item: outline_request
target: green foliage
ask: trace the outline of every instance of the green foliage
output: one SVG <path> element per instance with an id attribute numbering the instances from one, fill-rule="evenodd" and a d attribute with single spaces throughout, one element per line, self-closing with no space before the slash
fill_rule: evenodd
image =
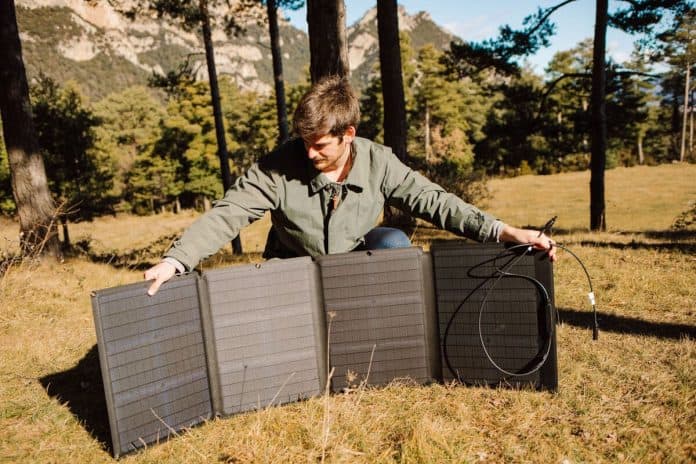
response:
<path id="1" fill-rule="evenodd" d="M 93 106 L 94 114 L 100 121 L 100 125 L 94 128 L 95 140 L 95 149 L 116 166 L 115 180 L 113 192 L 114 196 L 123 197 L 126 187 L 126 174 L 131 170 L 136 159 L 139 155 L 146 153 L 160 136 L 160 126 L 165 114 L 164 108 L 147 88 L 140 86 L 130 87 L 123 91 L 111 94 Z"/>
<path id="2" fill-rule="evenodd" d="M 497 173 L 520 168 L 523 163 L 534 168 L 536 172 L 545 172 L 546 168 L 543 161 L 551 155 L 549 139 L 540 134 L 535 121 L 536 113 L 542 93 L 543 84 L 540 78 L 527 70 L 523 70 L 518 78 L 511 79 L 505 84 L 489 90 L 491 96 L 489 102 L 493 107 L 485 113 L 487 118 L 483 131 L 486 135 L 477 145 L 475 149 L 477 166 L 489 172 Z"/>
<path id="3" fill-rule="evenodd" d="M 149 212 L 157 212 L 158 207 L 170 202 L 182 192 L 183 182 L 177 179 L 177 173 L 179 166 L 178 161 L 154 156 L 141 156 L 136 160 L 127 176 L 128 185 L 127 198 L 132 206 L 133 212 L 140 214 L 145 214 Z"/>
<path id="4" fill-rule="evenodd" d="M 542 174 L 587 169 L 590 147 L 590 74 L 592 62 L 592 41 L 586 40 L 569 50 L 557 53 L 548 65 L 547 71 L 550 81 L 546 84 L 531 71 L 523 70 L 518 77 L 507 78 L 494 92 L 501 97 L 495 98 L 493 111 L 489 113 L 484 131 L 487 137 L 475 148 L 477 164 L 491 172 L 520 172 L 523 166 Z M 641 74 L 647 71 L 640 60 L 636 59 L 632 62 L 623 64 L 633 73 L 620 70 L 616 64 L 609 60 L 607 74 L 607 168 L 638 163 L 638 145 L 645 143 L 647 147 L 651 141 L 650 127 L 654 120 L 650 109 L 655 107 L 654 85 Z"/>
<path id="5" fill-rule="evenodd" d="M 241 176 L 257 159 L 275 148 L 278 138 L 278 126 L 276 112 L 275 95 L 260 96 L 252 92 L 240 92 L 234 83 L 225 78 L 220 87 L 223 100 L 228 102 L 223 108 L 226 125 L 231 136 L 236 142 L 235 147 L 230 149 L 230 156 L 234 165 L 234 173 Z"/>
<path id="6" fill-rule="evenodd" d="M 384 136 L 384 107 L 379 62 L 377 62 L 371 77 L 361 96 L 360 104 L 361 110 L 361 120 L 359 130 L 359 135 L 383 144 Z M 404 87 L 404 94 L 407 114 L 414 106 L 413 90 L 416 70 L 416 62 L 410 36 L 401 31 L 400 36 L 400 48 L 402 68 L 402 76 Z"/>
<path id="7" fill-rule="evenodd" d="M 61 87 L 49 77 L 41 76 L 30 91 L 34 120 L 43 156 L 50 188 L 54 197 L 67 210 L 66 217 L 73 219 L 91 219 L 94 215 L 112 210 L 114 199 L 110 194 L 113 183 L 114 167 L 102 153 L 93 149 L 95 137 L 94 128 L 99 122 L 97 117 L 83 105 L 82 97 L 77 89 L 71 84 Z"/>
<path id="8" fill-rule="evenodd" d="M 383 125 L 384 119 L 384 106 L 381 80 L 378 74 L 371 79 L 363 92 L 360 100 L 361 118 L 359 129 L 359 135 L 379 143 L 384 143 L 384 129 Z"/>
<path id="9" fill-rule="evenodd" d="M 470 166 L 473 161 L 473 144 L 483 138 L 482 128 L 485 120 L 485 115 L 489 106 L 479 85 L 470 79 L 458 79 L 447 72 L 443 59 L 443 54 L 431 45 L 427 45 L 418 52 L 414 93 L 414 106 L 410 114 L 410 128 L 418 134 L 415 138 L 423 143 L 421 150 L 427 157 L 436 159 L 458 157 Z M 431 142 L 431 146 L 425 146 L 426 131 L 429 126 Z"/>
<path id="10" fill-rule="evenodd" d="M 140 156 L 158 158 L 169 161 L 168 166 L 176 166 L 176 179 L 183 182 L 180 193 L 174 190 L 169 196 L 182 195 L 182 204 L 190 206 L 203 197 L 214 198 L 221 196 L 222 192 L 219 158 L 217 152 L 217 145 L 212 107 L 210 103 L 210 90 L 207 83 L 199 83 L 182 84 L 177 97 L 170 99 L 167 111 L 167 117 L 162 121 L 160 138 L 155 142 L 150 153 L 146 153 Z M 141 168 L 154 169 L 159 173 L 163 165 L 157 162 L 141 163 Z M 238 147 L 227 134 L 227 144 L 231 151 Z M 228 107 L 231 103 L 221 91 L 222 107 Z M 139 197 L 136 191 L 133 195 L 134 201 Z M 153 184 L 159 182 L 153 178 Z"/>
<path id="11" fill-rule="evenodd" d="M 521 69 L 513 60 L 519 57 L 533 55 L 542 47 L 548 46 L 550 37 L 555 33 L 555 26 L 548 18 L 559 6 L 555 6 L 546 9 L 538 8 L 536 13 L 525 17 L 522 30 L 513 30 L 508 24 L 499 28 L 499 36 L 495 39 L 489 39 L 479 43 L 466 43 L 459 41 L 453 42 L 444 60 L 449 70 L 463 77 L 478 73 L 489 68 L 493 68 L 507 75 L 517 75 Z"/>
<path id="12" fill-rule="evenodd" d="M 485 184 L 485 178 L 480 172 L 476 172 L 471 169 L 471 165 L 465 160 L 454 158 L 443 158 L 436 161 L 428 160 L 422 156 L 411 156 L 411 167 L 419 171 L 429 179 L 441 186 L 447 191 L 456 195 L 468 202 L 473 203 L 480 203 L 488 194 Z"/>

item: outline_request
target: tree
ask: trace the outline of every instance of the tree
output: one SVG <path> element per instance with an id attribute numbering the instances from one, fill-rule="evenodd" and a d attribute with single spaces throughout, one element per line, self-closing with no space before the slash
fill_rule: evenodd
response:
<path id="1" fill-rule="evenodd" d="M 696 63 L 696 10 L 692 8 L 681 17 L 675 18 L 674 27 L 659 36 L 660 46 L 659 44 L 660 53 L 656 56 L 666 58 L 672 67 L 684 72 L 683 99 L 683 105 L 679 159 L 682 163 L 686 157 L 687 147 L 686 143 L 687 121 L 690 107 L 693 116 L 693 102 L 688 103 L 694 87 L 691 81 L 691 75 L 692 69 Z"/>
<path id="2" fill-rule="evenodd" d="M 93 150 L 94 142 L 94 127 L 100 123 L 90 110 L 84 107 L 81 95 L 71 83 L 62 88 L 50 78 L 40 75 L 30 91 L 35 126 L 48 173 L 49 187 L 54 195 L 65 208 L 60 217 L 63 233 L 63 246 L 67 249 L 71 245 L 68 227 L 69 221 L 80 220 L 91 220 L 95 215 L 112 210 L 114 199 L 110 194 L 113 185 L 114 167 L 111 159 L 100 152 Z"/>
<path id="3" fill-rule="evenodd" d="M 543 91 L 543 80 L 530 70 L 523 69 L 518 77 L 506 79 L 504 84 L 498 84 L 489 89 L 482 89 L 480 94 L 484 101 L 487 109 L 479 112 L 487 117 L 481 131 L 486 136 L 476 141 L 475 152 L 475 160 L 477 167 L 496 174 L 503 172 L 526 173 L 532 168 L 538 172 L 545 173 L 549 171 L 546 161 L 550 153 L 549 138 L 540 132 L 535 116 Z M 565 121 L 567 117 L 549 118 L 544 111 L 544 126 L 556 141 L 561 139 L 556 122 Z M 552 107 L 548 113 L 563 114 L 558 110 Z"/>
<path id="4" fill-rule="evenodd" d="M 384 94 L 382 87 L 381 67 L 378 61 L 366 87 L 362 92 L 360 102 L 361 113 L 360 132 L 362 136 L 380 143 L 384 143 Z M 400 44 L 399 49 L 401 66 L 400 70 L 402 77 L 405 107 L 407 122 L 405 127 L 409 127 L 409 117 L 414 101 L 413 95 L 414 81 L 416 73 L 416 60 L 410 37 L 407 33 L 399 33 Z M 412 149 L 410 133 L 407 129 L 406 138 L 407 147 L 405 152 L 410 153 Z"/>
<path id="5" fill-rule="evenodd" d="M 176 180 L 183 182 L 179 194 L 182 202 L 185 206 L 204 205 L 209 204 L 210 199 L 220 197 L 224 192 L 219 182 L 219 163 L 217 155 L 219 144 L 216 139 L 217 133 L 215 129 L 215 115 L 211 109 L 209 88 L 203 81 L 189 84 L 182 84 L 175 98 L 170 99 L 167 110 L 168 116 L 161 122 L 161 136 L 143 157 L 160 158 L 176 165 Z M 237 106 L 239 91 L 225 79 L 221 79 L 221 87 L 224 102 L 227 107 Z M 225 145 L 236 151 L 237 146 L 228 133 L 225 133 Z M 226 167 L 229 173 L 233 169 L 228 158 Z M 150 165 L 160 169 L 160 165 L 153 163 Z"/>
<path id="6" fill-rule="evenodd" d="M 183 187 L 183 182 L 177 178 L 177 171 L 180 167 L 178 161 L 144 154 L 136 159 L 131 170 L 126 176 L 128 186 L 125 195 L 136 213 L 143 213 L 147 211 L 156 212 L 159 206 L 170 202 L 181 194 Z"/>
<path id="7" fill-rule="evenodd" d="M 0 113 L 3 124 L 3 134 L 11 172 L 13 193 L 20 225 L 20 246 L 23 254 L 32 254 L 41 253 L 56 257 L 60 257 L 60 249 L 55 221 L 56 209 L 50 194 L 43 161 L 38 145 L 35 128 L 33 123 L 21 46 L 17 25 L 14 1 L 9 0 L 0 2 L 0 73 Z"/>
<path id="8" fill-rule="evenodd" d="M 115 173 L 113 197 L 122 198 L 126 189 L 126 175 L 131 169 L 138 156 L 150 149 L 155 142 L 161 135 L 161 122 L 166 114 L 164 107 L 152 94 L 153 92 L 142 86 L 134 86 L 117 93 L 113 93 L 93 105 L 94 115 L 99 119 L 100 123 L 94 130 L 94 149 L 105 157 L 110 158 L 116 169 Z"/>
<path id="9" fill-rule="evenodd" d="M 299 8 L 304 4 L 304 0 L 265 0 L 266 2 L 270 42 L 271 46 L 275 94 L 277 118 L 278 122 L 278 144 L 281 144 L 289 138 L 289 133 L 287 117 L 287 109 L 283 74 L 279 27 L 278 26 L 278 7 L 294 10 Z"/>
<path id="10" fill-rule="evenodd" d="M 581 168 L 586 169 L 585 156 L 589 160 L 589 142 L 591 138 L 591 126 L 588 122 L 591 116 L 590 100 L 592 84 L 589 78 L 593 62 L 593 48 L 592 39 L 581 41 L 574 49 L 557 53 L 548 65 L 547 71 L 553 85 L 546 90 L 538 110 L 537 123 L 541 132 L 554 146 L 553 158 L 558 160 L 557 168 L 561 170 Z M 649 101 L 654 100 L 651 96 L 653 87 L 649 80 L 653 78 L 638 54 L 634 54 L 634 59 L 620 65 L 609 59 L 606 63 L 606 87 L 607 168 L 616 166 L 619 162 L 629 165 L 641 160 L 642 146 L 648 127 Z"/>
<path id="11" fill-rule="evenodd" d="M 377 7 L 380 70 L 384 107 L 384 143 L 391 148 L 400 160 L 404 163 L 408 163 L 406 114 L 404 89 L 402 73 L 397 4 L 396 0 L 377 0 Z"/>
<path id="12" fill-rule="evenodd" d="M 310 48 L 310 69 L 311 81 L 315 83 L 325 76 L 331 75 L 348 76 L 350 71 L 348 60 L 348 50 L 345 25 L 346 19 L 344 0 L 307 0 L 307 18 Z"/>

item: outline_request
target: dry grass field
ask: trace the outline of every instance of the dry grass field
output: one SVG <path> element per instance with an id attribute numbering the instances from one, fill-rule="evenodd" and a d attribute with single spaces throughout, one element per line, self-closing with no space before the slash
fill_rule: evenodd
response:
<path id="1" fill-rule="evenodd" d="M 553 214 L 559 215 L 557 237 L 584 259 L 594 280 L 602 330 L 598 341 L 592 342 L 584 277 L 578 265 L 565 255 L 555 267 L 556 302 L 562 322 L 558 325 L 559 391 L 554 393 L 441 385 L 417 386 L 403 380 L 382 388 L 368 388 L 208 422 L 173 439 L 122 458 L 123 463 L 164 463 L 329 462 L 333 463 L 548 462 L 696 462 L 696 228 L 678 232 L 670 227 L 678 216 L 696 202 L 696 165 L 670 165 L 607 171 L 607 233 L 588 233 L 588 172 L 541 177 L 523 177 L 492 181 L 488 209 L 511 223 L 541 225 Z M 141 217 L 120 216 L 72 226 L 72 238 L 89 244 L 90 254 L 73 257 L 62 263 L 15 263 L 0 279 L 0 463 L 97 463 L 114 461 L 108 451 L 108 426 L 95 346 L 96 340 L 90 303 L 90 291 L 140 280 L 142 265 L 154 260 L 175 234 L 193 220 L 195 213 Z M 258 259 L 268 221 L 248 229 L 242 239 L 249 253 L 241 261 Z M 0 221 L 0 256 L 13 252 L 16 223 Z M 413 240 L 422 245 L 447 235 L 421 225 Z M 228 254 L 213 257 L 207 267 L 231 262 Z"/>

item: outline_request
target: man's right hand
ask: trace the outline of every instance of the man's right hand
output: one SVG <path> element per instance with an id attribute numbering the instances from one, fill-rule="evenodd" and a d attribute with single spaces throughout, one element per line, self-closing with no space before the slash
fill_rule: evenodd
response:
<path id="1" fill-rule="evenodd" d="M 172 278 L 176 274 L 176 269 L 174 265 L 168 262 L 163 261 L 156 265 L 145 271 L 144 276 L 145 280 L 154 280 L 154 281 L 147 291 L 148 295 L 152 296 L 156 294 L 162 284 Z"/>

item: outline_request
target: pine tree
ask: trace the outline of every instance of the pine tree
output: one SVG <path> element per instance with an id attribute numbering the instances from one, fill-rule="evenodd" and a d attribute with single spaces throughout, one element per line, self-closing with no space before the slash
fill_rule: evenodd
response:
<path id="1" fill-rule="evenodd" d="M 93 105 L 94 116 L 99 119 L 100 123 L 94 130 L 95 141 L 94 148 L 105 156 L 109 158 L 116 167 L 113 195 L 118 198 L 122 198 L 126 188 L 126 175 L 132 168 L 137 157 L 150 149 L 161 134 L 161 122 L 166 114 L 164 107 L 152 94 L 151 90 L 141 86 L 127 88 L 120 92 L 111 94 Z"/>

